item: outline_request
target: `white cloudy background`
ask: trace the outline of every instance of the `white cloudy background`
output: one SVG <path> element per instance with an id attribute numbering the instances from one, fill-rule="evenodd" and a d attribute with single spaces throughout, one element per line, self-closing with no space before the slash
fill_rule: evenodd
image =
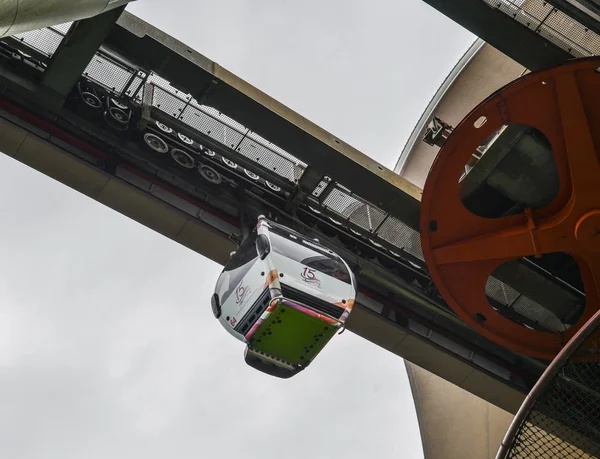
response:
<path id="1" fill-rule="evenodd" d="M 8 158 L 0 155 L 0 455 L 8 459 L 260 458 L 422 458 L 417 422 L 403 361 L 348 332 L 335 339 L 306 372 L 291 380 L 275 380 L 245 366 L 242 345 L 221 329 L 210 313 L 209 298 L 221 267 Z M 474 38 L 419 0 L 306 0 L 301 2 L 288 0 L 139 0 L 128 9 L 183 41 L 391 168 L 427 101 Z"/>

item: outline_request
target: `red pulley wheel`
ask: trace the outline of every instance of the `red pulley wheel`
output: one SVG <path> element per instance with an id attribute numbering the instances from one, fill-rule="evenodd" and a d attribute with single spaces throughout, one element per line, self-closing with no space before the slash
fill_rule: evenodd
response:
<path id="1" fill-rule="evenodd" d="M 421 209 L 421 233 L 423 252 L 433 280 L 449 305 L 465 322 L 482 335 L 502 346 L 533 357 L 552 359 L 575 333 L 600 307 L 600 78 L 600 58 L 587 58 L 573 61 L 559 67 L 529 74 L 511 83 L 488 98 L 467 116 L 454 131 L 438 154 L 424 187 Z M 543 208 L 501 218 L 483 218 L 467 210 L 459 196 L 459 180 L 471 155 L 483 141 L 504 125 L 522 124 L 531 126 L 545 135 L 551 144 L 560 184 L 558 193 L 550 204 Z M 578 262 L 586 296 L 585 310 L 577 322 L 561 334 L 538 331 L 522 326 L 498 313 L 488 302 L 485 292 L 487 279 L 497 267 L 508 261 L 528 256 L 539 256 L 553 252 L 566 252 Z"/>

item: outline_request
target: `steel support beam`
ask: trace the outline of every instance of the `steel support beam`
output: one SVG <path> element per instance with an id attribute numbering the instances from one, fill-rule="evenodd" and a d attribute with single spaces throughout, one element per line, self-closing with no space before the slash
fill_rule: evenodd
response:
<path id="1" fill-rule="evenodd" d="M 42 84 L 55 92 L 64 98 L 70 93 L 87 66 L 106 38 L 125 8 L 124 6 L 106 12 L 92 18 L 82 20 L 74 23 L 69 32 L 54 55 L 43 77 Z"/>
<path id="2" fill-rule="evenodd" d="M 483 0 L 422 0 L 466 29 L 484 40 L 492 46 L 530 70 L 536 70 L 556 66 L 573 57 L 568 53 L 548 41 L 544 38 L 506 14 L 489 6 Z"/>

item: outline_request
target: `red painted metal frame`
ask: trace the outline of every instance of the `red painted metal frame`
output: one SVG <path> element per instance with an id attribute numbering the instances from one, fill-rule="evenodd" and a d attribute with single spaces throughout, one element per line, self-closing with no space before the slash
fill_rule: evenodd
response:
<path id="1" fill-rule="evenodd" d="M 480 334 L 501 345 L 523 354 L 550 360 L 600 308 L 600 159 L 600 59 L 596 57 L 571 61 L 559 67 L 529 74 L 511 83 L 488 98 L 467 116 L 454 131 L 438 154 L 424 188 L 421 209 L 421 236 L 424 255 L 432 277 L 444 298 L 457 314 Z M 469 158 L 479 145 L 501 126 L 514 123 L 529 125 L 541 131 L 551 143 L 560 182 L 558 194 L 548 206 L 508 217 L 493 219 L 476 216 L 465 208 L 459 196 L 459 179 Z M 579 264 L 586 294 L 586 308 L 579 321 L 563 333 L 550 333 L 532 330 L 518 324 L 503 316 L 492 308 L 485 295 L 486 281 L 495 268 L 508 261 L 526 256 L 538 256 L 553 252 L 566 252 L 575 258 Z"/>

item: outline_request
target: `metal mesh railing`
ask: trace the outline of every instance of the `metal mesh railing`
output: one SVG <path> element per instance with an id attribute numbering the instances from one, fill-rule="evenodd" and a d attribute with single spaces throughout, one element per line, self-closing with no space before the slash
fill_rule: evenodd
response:
<path id="1" fill-rule="evenodd" d="M 394 217 L 388 216 L 377 232 L 378 237 L 391 244 L 395 247 L 404 251 L 420 260 L 424 260 L 423 251 L 422 253 L 420 233 L 409 227 Z"/>
<path id="2" fill-rule="evenodd" d="M 101 52 L 97 52 L 89 63 L 84 71 L 83 75 L 118 96 L 129 95 L 133 95 L 132 89 L 139 90 L 145 76 L 144 72 L 140 72 L 135 69 L 120 62 Z"/>
<path id="3" fill-rule="evenodd" d="M 575 57 L 586 57 L 600 54 L 600 36 L 567 14 L 546 1 L 542 0 L 482 0 L 487 5 L 504 13 Z"/>
<path id="4" fill-rule="evenodd" d="M 269 170 L 292 182 L 297 182 L 306 168 L 306 165 L 289 154 L 271 144 L 261 137 L 234 120 L 211 107 L 199 104 L 189 95 L 167 87 L 159 86 L 152 82 L 154 87 L 152 105 L 168 115 L 186 124 L 197 131 L 224 145 Z"/>
<path id="5" fill-rule="evenodd" d="M 528 458 L 540 459 L 581 458 L 600 458 L 600 310 L 572 338 L 548 367 L 523 403 L 508 431 L 497 455 L 497 459 Z"/>
<path id="6" fill-rule="evenodd" d="M 71 26 L 72 22 L 62 24 L 15 35 L 12 38 L 23 43 L 47 57 L 51 57 L 57 49 Z"/>
<path id="7" fill-rule="evenodd" d="M 338 223 L 345 223 L 354 231 L 366 236 L 374 242 L 378 240 L 388 244 L 391 251 L 397 250 L 399 252 L 404 251 L 419 259 L 424 260 L 420 243 L 420 234 L 416 231 L 371 203 L 356 195 L 339 183 L 335 183 L 327 188 L 330 181 L 330 177 L 325 177 L 313 192 L 314 197 L 319 199 L 324 208 L 337 217 L 331 218 Z M 329 190 L 323 195 L 325 189 Z"/>
<path id="8" fill-rule="evenodd" d="M 337 184 L 328 194 L 324 200 L 322 205 L 326 208 L 344 217 L 352 224 L 369 232 L 374 232 L 378 229 L 385 218 L 386 213 L 380 209 L 355 196 Z"/>
<path id="9" fill-rule="evenodd" d="M 186 124 L 203 135 L 207 136 L 286 179 L 295 183 L 299 180 L 307 165 L 285 151 L 226 115 L 211 107 L 199 104 L 191 95 L 177 89 L 159 75 L 153 72 L 147 73 L 127 65 L 102 52 L 98 52 L 90 62 L 84 72 L 84 76 L 117 96 L 128 97 L 141 103 L 143 84 L 150 83 L 153 89 L 152 106 L 167 115 Z"/>
<path id="10" fill-rule="evenodd" d="M 557 332 L 564 332 L 571 326 L 565 323 L 553 312 L 547 307 L 522 294 L 507 284 L 493 276 L 489 276 L 486 285 L 486 295 L 493 300 L 506 308 L 506 310 L 515 312 L 520 316 L 528 319 L 530 325 L 537 325 L 546 331 Z M 505 312 L 501 310 L 499 313 L 506 316 Z"/>

